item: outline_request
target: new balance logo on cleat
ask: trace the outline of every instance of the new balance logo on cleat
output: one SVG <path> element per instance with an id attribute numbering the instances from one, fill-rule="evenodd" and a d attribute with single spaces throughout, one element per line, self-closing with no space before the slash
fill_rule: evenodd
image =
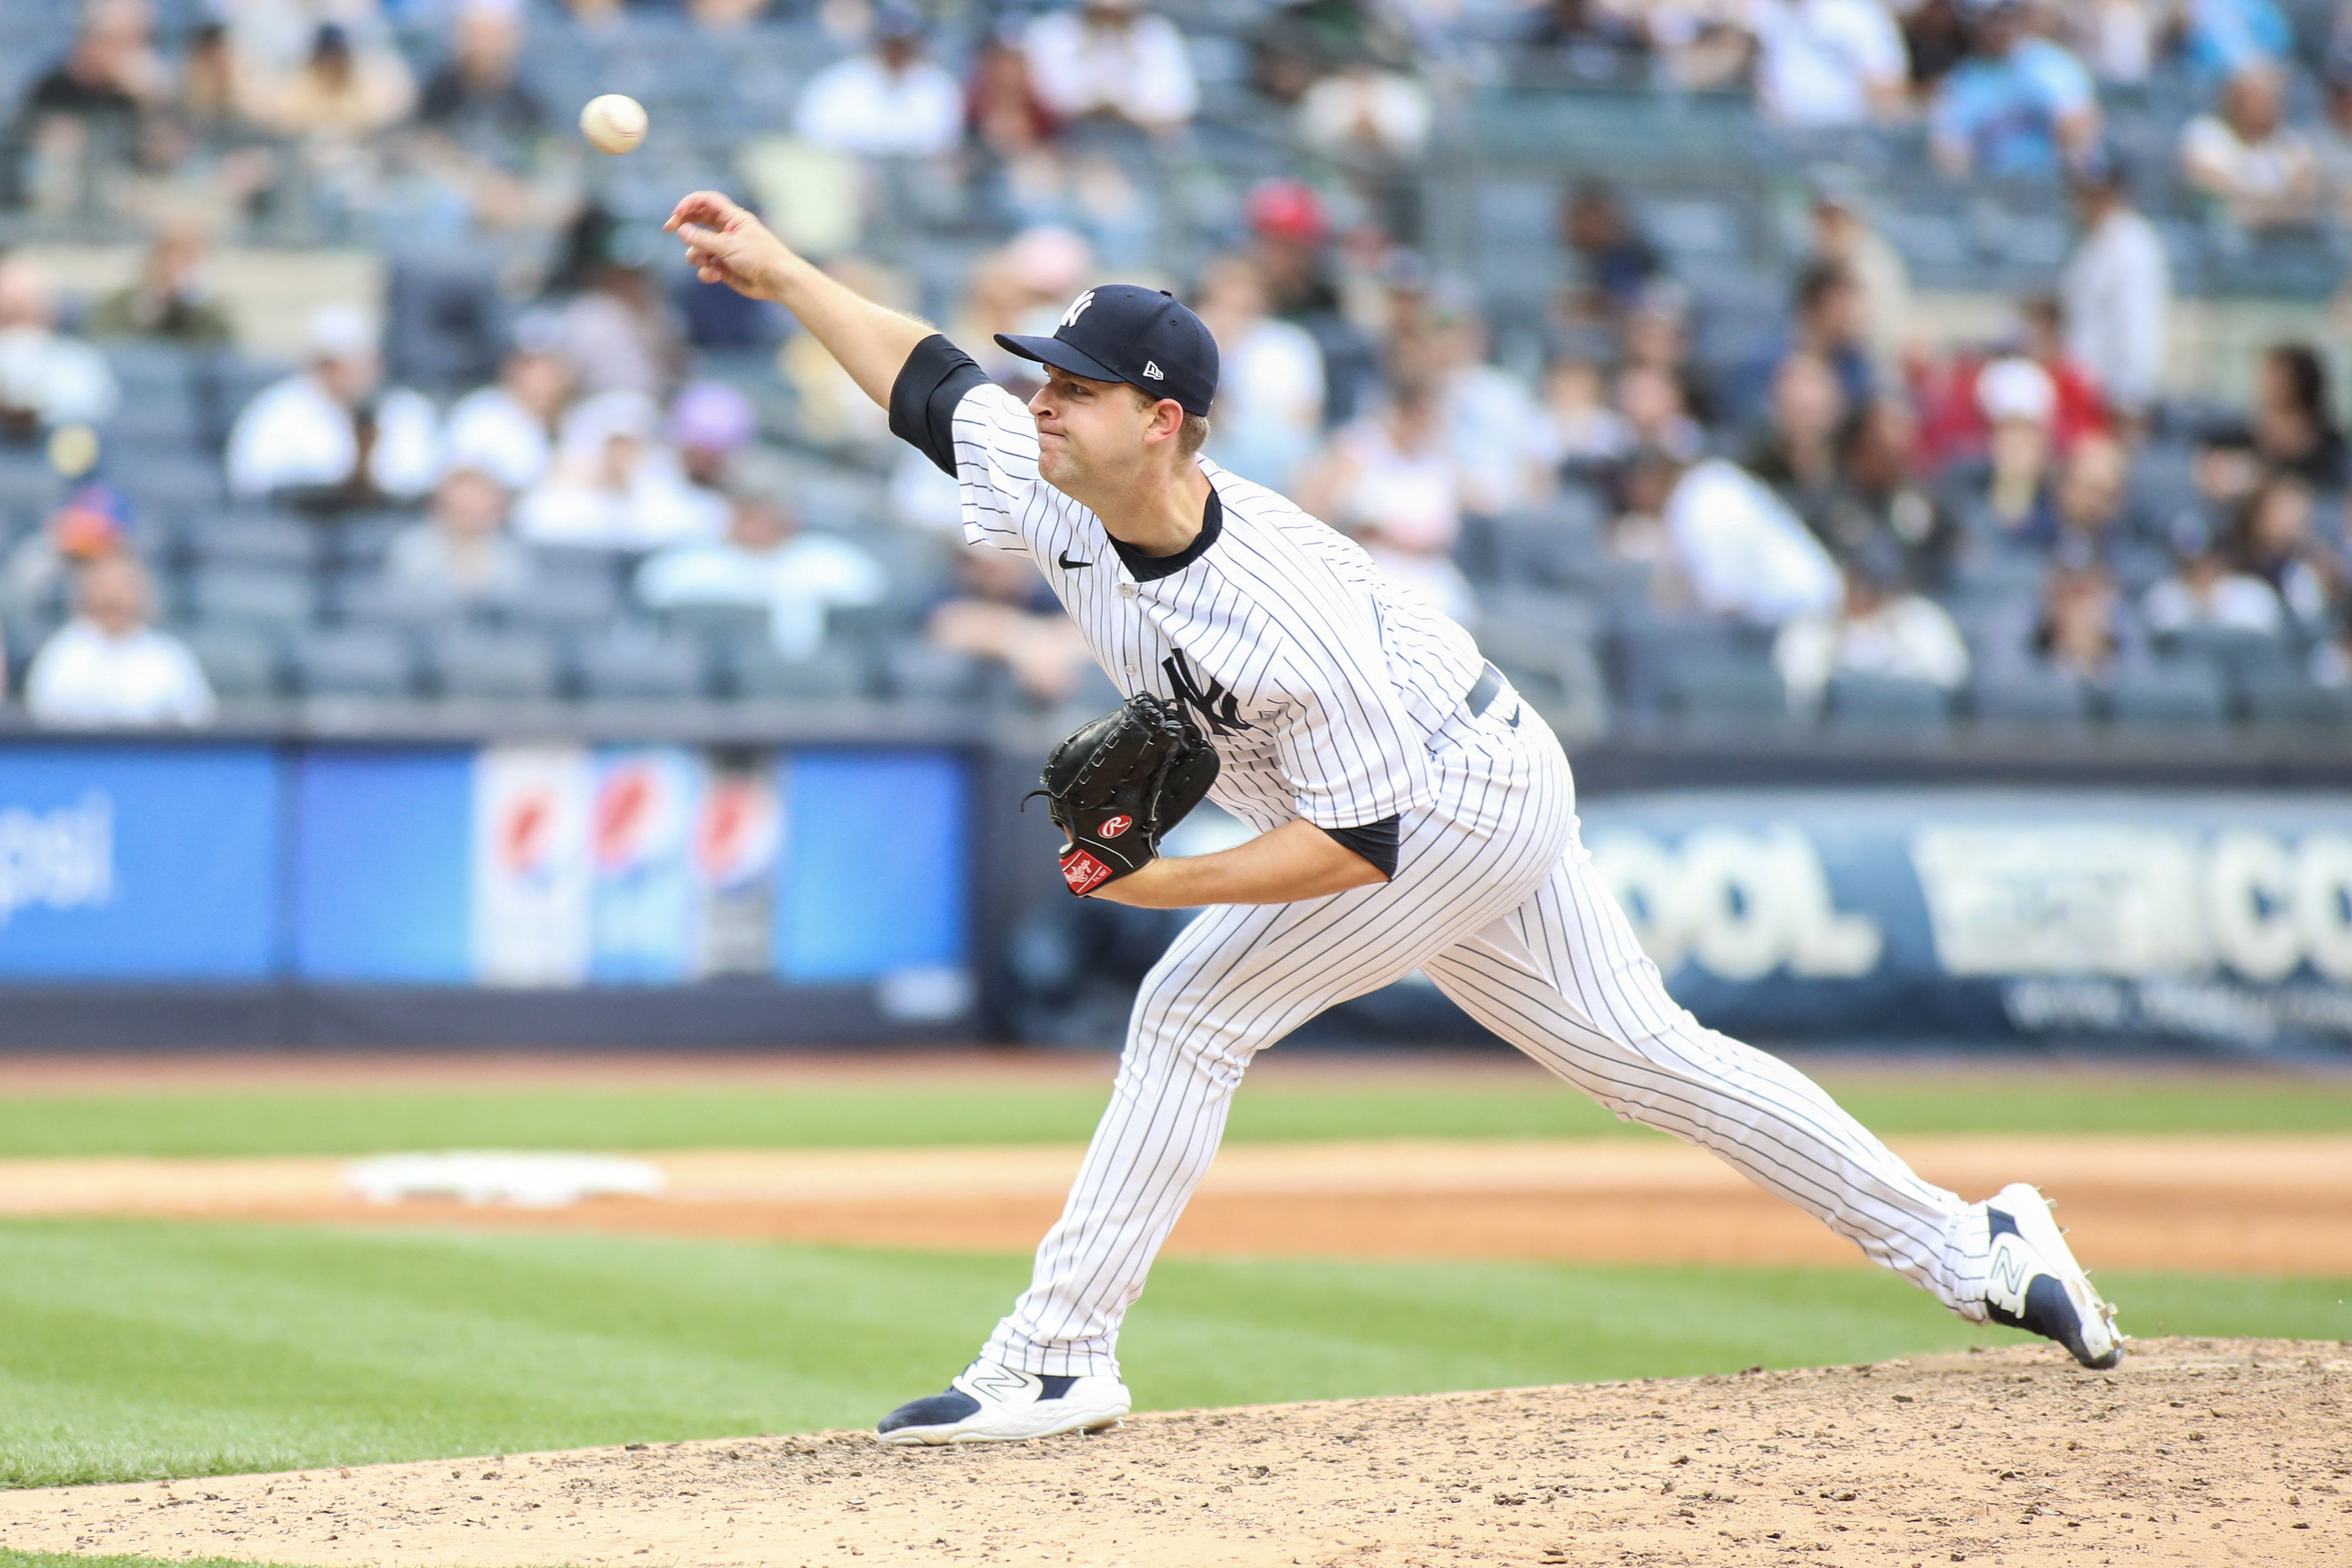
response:
<path id="1" fill-rule="evenodd" d="M 2046 1200 L 2031 1185 L 2017 1184 L 2005 1188 L 1985 1206 L 1990 1242 L 1984 1307 L 1990 1321 L 2037 1334 L 2063 1345 L 2084 1365 L 2096 1369 L 2111 1368 L 2121 1361 L 2125 1338 L 2114 1326 L 2115 1309 L 2101 1299 L 2065 1244 Z"/>
<path id="2" fill-rule="evenodd" d="M 972 1363 L 943 1393 L 901 1405 L 877 1425 L 877 1435 L 883 1443 L 937 1445 L 977 1441 L 1016 1441 L 1076 1431 L 1098 1431 L 1116 1425 L 1131 1408 L 1131 1395 L 1116 1376 L 1038 1374 L 982 1360 Z"/>

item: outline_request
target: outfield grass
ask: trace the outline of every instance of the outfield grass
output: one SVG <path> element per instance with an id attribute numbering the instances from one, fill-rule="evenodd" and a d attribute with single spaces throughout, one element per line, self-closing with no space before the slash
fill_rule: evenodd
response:
<path id="1" fill-rule="evenodd" d="M 867 1425 L 898 1401 L 944 1385 L 1026 1279 L 1024 1258 L 889 1253 L 595 1236 L 415 1232 L 96 1221 L 0 1223 L 0 1486 L 39 1486 Z M 1129 1378 L 1144 1408 L 1448 1390 L 1858 1361 L 2016 1338 L 1963 1324 L 1894 1278 L 1869 1270 L 1171 1260 L 1160 1264 L 1121 1342 Z M 2352 1281 L 2150 1279 L 2105 1275 L 2134 1330 L 2343 1337 Z"/>
<path id="2" fill-rule="evenodd" d="M 34 1097 L 0 1100 L 0 1157 L 93 1154 L 192 1155 L 368 1153 L 426 1148 L 480 1147 L 623 1150 L 1000 1144 L 1084 1141 L 1108 1098 L 1108 1063 L 1103 1088 L 994 1086 L 694 1089 L 493 1090 L 424 1093 L 358 1089 L 269 1093 L 195 1091 L 173 1095 Z M 1869 1126 L 1886 1136 L 1936 1132 L 2352 1131 L 2352 1083 L 2344 1080 L 2024 1078 L 1933 1072 L 1913 1076 L 1825 1074 L 1825 1083 Z M 1524 1086 L 1247 1083 L 1236 1100 L 1228 1137 L 1242 1142 L 1387 1137 L 1557 1137 L 1647 1132 L 1626 1126 L 1575 1091 L 1531 1079 Z"/>

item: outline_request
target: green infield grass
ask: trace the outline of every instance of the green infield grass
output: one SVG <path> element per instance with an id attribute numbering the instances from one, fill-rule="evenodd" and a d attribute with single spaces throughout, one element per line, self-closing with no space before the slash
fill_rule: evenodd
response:
<path id="1" fill-rule="evenodd" d="M 92 1482 L 868 1425 L 892 1405 L 944 1385 L 1027 1278 L 1024 1257 L 898 1253 L 576 1235 L 400 1231 L 113 1221 L 15 1221 L 0 1224 L 0 1486 Z M 1507 1386 L 1870 1360 L 2019 1337 L 1960 1323 L 1901 1280 L 1866 1270 L 1177 1260 L 1163 1261 L 1123 1334 L 1122 1355 L 1141 1406 L 1158 1408 Z M 2105 1276 L 2130 1331 L 2352 1337 L 2352 1281 Z"/>
<path id="2" fill-rule="evenodd" d="M 273 1093 L 192 1091 L 164 1095 L 30 1096 L 0 1100 L 0 1157 L 93 1154 L 204 1155 L 361 1153 L 457 1147 L 626 1150 L 995 1144 L 1084 1141 L 1108 1098 L 1108 1062 L 1101 1088 L 1005 1084 L 711 1089 L 486 1089 L 429 1093 L 363 1089 Z M 1914 1075 L 1826 1073 L 1823 1081 L 1870 1127 L 1886 1136 L 1936 1132 L 2352 1132 L 2352 1079 L 2025 1075 L 1929 1070 Z M 1530 1077 L 1523 1085 L 1288 1080 L 1245 1084 L 1233 1111 L 1229 1138 L 1248 1142 L 1388 1137 L 1562 1137 L 1627 1133 L 1644 1136 L 1573 1090 Z"/>

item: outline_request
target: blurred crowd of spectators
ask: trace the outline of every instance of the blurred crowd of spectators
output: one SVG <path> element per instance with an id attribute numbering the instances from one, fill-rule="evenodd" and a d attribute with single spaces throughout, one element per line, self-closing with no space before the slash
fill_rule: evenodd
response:
<path id="1" fill-rule="evenodd" d="M 1286 116 L 1295 148 L 1348 182 L 1402 238 L 1415 238 L 1410 172 L 1430 148 L 1443 103 L 1486 85 L 1595 82 L 1749 92 L 1761 118 L 1795 133 L 1917 125 L 1945 172 L 2049 181 L 2096 171 L 2110 155 L 2102 100 L 2159 82 L 2203 105 L 2165 155 L 2219 228 L 2241 238 L 2340 222 L 2352 192 L 2352 10 L 2283 12 L 2278 0 L 1253 0 L 1220 7 L 1217 36 L 1244 45 L 1249 101 Z M 0 143 L 0 202 L 53 211 L 92 201 L 132 216 L 234 223 L 299 199 L 402 244 L 478 230 L 553 232 L 579 209 L 587 177 L 567 117 L 544 101 L 529 55 L 534 36 L 595 42 L 639 7 L 608 0 L 224 0 L 171 10 L 180 25 L 163 32 L 151 0 L 90 0 L 72 45 L 24 90 Z M 1179 152 L 1205 99 L 1194 52 L 1179 21 L 1135 0 L 918 8 L 905 0 L 664 0 L 643 10 L 682 16 L 720 48 L 770 22 L 810 31 L 835 58 L 793 86 L 791 103 L 748 105 L 754 121 L 856 157 L 938 162 L 1005 222 L 1065 224 L 1085 232 L 1111 265 L 1134 265 L 1152 231 L 1150 170 Z"/>
<path id="2" fill-rule="evenodd" d="M 1806 712 L 1853 679 L 1956 692 L 1987 678 L 2099 687 L 2197 646 L 2261 642 L 2313 685 L 2352 683 L 2345 450 L 2323 355 L 2292 341 L 2263 353 L 2244 409 L 2185 408 L 2164 395 L 2172 288 L 2166 248 L 2102 132 L 2100 94 L 2174 69 L 2211 97 L 2181 132 L 2179 175 L 2244 240 L 2331 223 L 2352 179 L 2352 44 L 2325 53 L 2326 116 L 2296 121 L 2297 37 L 2270 0 L 2032 6 L 1998 0 L 1654 0 L 1649 4 L 1305 0 L 1256 16 L 1252 89 L 1287 110 L 1318 177 L 1256 180 L 1238 226 L 1175 286 L 1210 322 L 1224 358 L 1209 456 L 1297 498 L 1451 614 L 1488 629 L 1532 614 L 1514 542 L 1543 534 L 1590 561 L 1564 575 L 1609 618 L 1735 626 L 1767 648 L 1790 707 Z M 208 237 L 300 171 L 311 188 L 425 232 L 538 226 L 564 260 L 502 332 L 504 358 L 487 384 L 403 387 L 387 377 L 381 314 L 336 305 L 310 321 L 306 363 L 243 400 L 224 435 L 223 503 L 275 517 L 396 519 L 340 609 L 461 621 L 526 612 L 565 563 L 608 562 L 628 597 L 614 614 L 681 626 L 699 608 L 756 616 L 766 654 L 789 664 L 819 658 L 849 613 L 890 606 L 940 656 L 992 661 L 1030 701 L 1051 706 L 1085 690 L 1086 651 L 1027 565 L 957 543 L 954 487 L 911 456 L 895 460 L 879 517 L 808 516 L 807 455 L 877 475 L 892 461 L 883 419 L 810 342 L 767 312 L 692 283 L 641 229 L 605 214 L 519 66 L 531 16 L 515 0 L 452 0 L 430 69 L 395 45 L 426 11 L 360 0 L 236 0 L 165 49 L 142 0 L 95 0 L 68 54 L 32 86 L 18 118 L 16 199 L 36 209 L 109 148 L 120 198 L 153 223 L 139 278 L 70 315 L 30 261 L 0 260 L 0 437 L 37 445 L 114 418 L 123 395 L 94 340 L 220 343 L 234 325 L 205 287 Z M 1689 89 L 1751 83 L 1761 113 L 1797 128 L 1920 121 L 1944 170 L 2064 183 L 2077 218 L 2072 253 L 2000 330 L 1957 352 L 1913 340 L 1906 265 L 1836 170 L 1814 186 L 1805 265 L 1750 353 L 1700 355 L 1694 295 L 1621 190 L 1579 176 L 1559 185 L 1559 276 L 1534 358 L 1500 363 L 1478 292 L 1417 247 L 1411 166 L 1429 143 L 1438 96 L 1536 59 L 1577 78 L 1641 68 Z M 1202 111 L 1202 88 L 1178 22 L 1128 0 L 1004 16 L 952 49 L 923 13 L 890 1 L 821 9 L 843 46 L 792 106 L 800 141 L 922 178 L 983 189 L 1013 237 L 976 253 L 950 299 L 854 252 L 830 265 L 877 299 L 929 305 L 995 378 L 1021 391 L 1029 367 L 993 350 L 992 333 L 1045 330 L 1087 280 L 1150 272 L 1160 195 L 1151 162 Z M 36 716 L 65 722 L 202 722 L 216 707 L 197 660 L 163 630 L 116 455 L 8 559 L 0 613 L 34 622 L 72 602 L 21 684 Z M 761 0 L 693 0 L 692 26 L 752 26 Z M 573 0 L 570 27 L 609 26 L 614 0 Z"/>

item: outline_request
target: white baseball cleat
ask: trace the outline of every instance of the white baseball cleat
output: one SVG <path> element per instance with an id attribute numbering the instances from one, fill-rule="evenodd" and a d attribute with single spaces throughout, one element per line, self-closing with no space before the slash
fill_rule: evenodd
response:
<path id="1" fill-rule="evenodd" d="M 1076 1431 L 1097 1431 L 1113 1426 L 1132 1409 L 1130 1391 L 1113 1375 L 1046 1375 L 1013 1370 L 986 1360 L 976 1360 L 943 1393 L 902 1405 L 879 1422 L 877 1431 L 883 1443 L 937 1445 L 962 1442 L 1025 1440 Z"/>
<path id="2" fill-rule="evenodd" d="M 2106 1370 L 2121 1362 L 2126 1337 L 2114 1325 L 2116 1309 L 2100 1297 L 2067 1246 L 2052 1215 L 2052 1204 L 2032 1184 L 2011 1184 L 1985 1204 L 1991 1242 L 1984 1306 L 1991 1321 L 2032 1332 L 2061 1343 L 2085 1367 Z"/>

